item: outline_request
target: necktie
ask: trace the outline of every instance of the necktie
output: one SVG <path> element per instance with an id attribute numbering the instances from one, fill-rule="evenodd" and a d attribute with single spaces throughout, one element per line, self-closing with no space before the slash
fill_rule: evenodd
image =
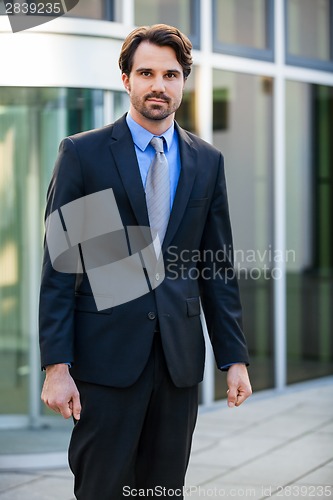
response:
<path id="1" fill-rule="evenodd" d="M 162 244 L 166 231 L 170 215 L 170 190 L 169 167 L 164 151 L 163 142 L 163 138 L 157 137 L 153 137 L 150 143 L 154 148 L 156 152 L 155 156 L 149 168 L 146 185 L 146 199 L 149 219 L 152 232 L 154 239 L 154 234 L 158 233 L 160 242 Z"/>

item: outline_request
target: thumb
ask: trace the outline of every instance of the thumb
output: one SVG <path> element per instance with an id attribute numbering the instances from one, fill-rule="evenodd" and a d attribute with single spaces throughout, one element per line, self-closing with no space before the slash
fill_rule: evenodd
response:
<path id="1" fill-rule="evenodd" d="M 227 392 L 228 396 L 227 401 L 229 408 L 234 407 L 237 401 L 237 391 L 236 387 L 231 387 Z"/>
<path id="2" fill-rule="evenodd" d="M 71 402 L 72 408 L 72 413 L 75 420 L 79 420 L 80 418 L 81 409 L 80 398 L 79 394 L 75 394 L 77 395 L 74 395 Z"/>

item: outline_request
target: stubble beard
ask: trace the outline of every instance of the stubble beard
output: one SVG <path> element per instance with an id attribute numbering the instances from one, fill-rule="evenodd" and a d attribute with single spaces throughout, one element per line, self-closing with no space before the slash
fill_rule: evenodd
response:
<path id="1" fill-rule="evenodd" d="M 160 121 L 165 119 L 172 114 L 176 112 L 180 105 L 182 99 L 176 100 L 171 100 L 168 96 L 154 95 L 149 94 L 141 98 L 135 95 L 131 94 L 130 96 L 130 100 L 135 110 L 147 119 L 156 121 Z M 167 103 L 167 107 L 165 104 L 150 103 L 148 99 L 155 97 L 163 100 Z"/>

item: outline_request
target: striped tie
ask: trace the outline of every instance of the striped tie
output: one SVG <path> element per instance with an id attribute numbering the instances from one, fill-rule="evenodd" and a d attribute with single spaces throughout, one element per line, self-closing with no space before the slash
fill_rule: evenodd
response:
<path id="1" fill-rule="evenodd" d="M 163 142 L 163 138 L 157 137 L 153 137 L 150 143 L 154 148 L 156 152 L 155 156 L 149 168 L 146 185 L 146 198 L 149 220 L 154 239 L 154 234 L 158 233 L 161 246 L 164 239 L 170 215 L 170 190 L 169 167 L 164 151 Z"/>

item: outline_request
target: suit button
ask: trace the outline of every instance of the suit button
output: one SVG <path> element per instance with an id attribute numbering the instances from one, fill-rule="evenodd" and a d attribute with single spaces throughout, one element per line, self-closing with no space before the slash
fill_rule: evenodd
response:
<path id="1" fill-rule="evenodd" d="M 159 281 L 160 277 L 159 273 L 156 273 L 155 277 L 156 281 Z"/>
<path id="2" fill-rule="evenodd" d="M 156 314 L 154 312 L 150 312 L 148 313 L 148 317 L 150 320 L 154 320 L 156 318 Z"/>

